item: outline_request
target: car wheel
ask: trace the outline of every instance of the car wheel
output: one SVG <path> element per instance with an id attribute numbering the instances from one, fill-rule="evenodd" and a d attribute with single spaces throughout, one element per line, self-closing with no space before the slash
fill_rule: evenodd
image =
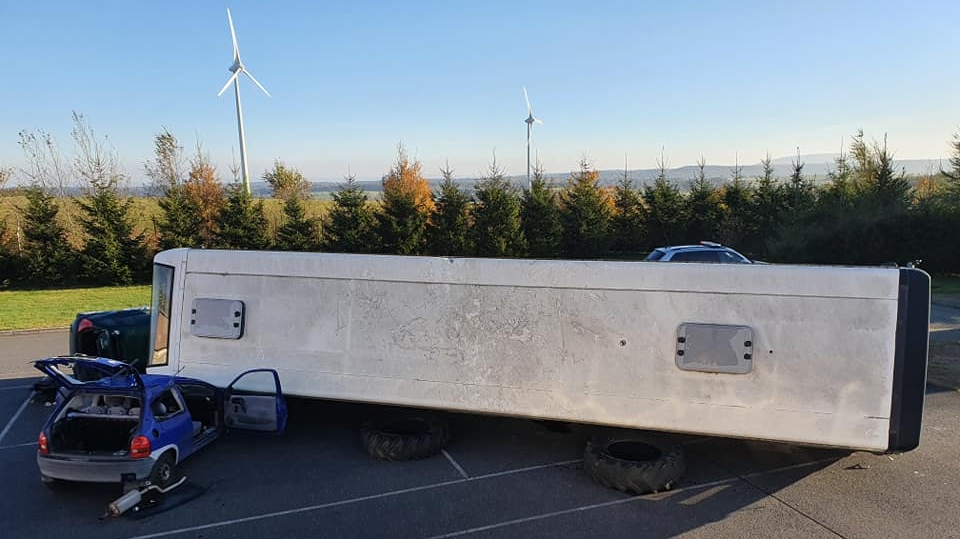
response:
<path id="1" fill-rule="evenodd" d="M 163 489 L 174 483 L 176 472 L 176 462 L 174 452 L 168 451 L 159 458 L 154 465 L 149 477 L 149 480 L 152 485 L 156 485 L 160 488 Z"/>
<path id="2" fill-rule="evenodd" d="M 624 435 L 626 436 L 593 439 L 587 443 L 584 459 L 584 468 L 595 481 L 604 486 L 626 492 L 642 494 L 667 490 L 685 474 L 685 460 L 681 445 L 656 437 Z"/>
<path id="3" fill-rule="evenodd" d="M 392 461 L 403 461 L 427 458 L 440 452 L 449 440 L 449 429 L 446 423 L 434 418 L 417 415 L 403 415 L 395 418 L 368 422 L 361 426 L 361 439 L 368 454 L 375 458 Z"/>

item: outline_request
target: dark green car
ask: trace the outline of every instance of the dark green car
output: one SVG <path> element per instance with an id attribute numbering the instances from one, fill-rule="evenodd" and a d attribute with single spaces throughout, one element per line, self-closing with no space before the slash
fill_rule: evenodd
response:
<path id="1" fill-rule="evenodd" d="M 79 313 L 70 327 L 69 340 L 69 353 L 113 359 L 132 365 L 141 373 L 145 372 L 146 361 L 149 356 L 150 318 L 150 307 L 140 307 L 118 310 Z"/>

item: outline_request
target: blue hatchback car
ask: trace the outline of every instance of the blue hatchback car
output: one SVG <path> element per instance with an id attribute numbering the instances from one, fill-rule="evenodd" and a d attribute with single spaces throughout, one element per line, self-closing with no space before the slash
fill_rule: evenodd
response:
<path id="1" fill-rule="evenodd" d="M 200 380 L 168 375 L 140 374 L 126 363 L 104 358 L 61 356 L 34 361 L 34 366 L 57 383 L 56 407 L 39 434 L 37 461 L 43 482 L 51 487 L 58 480 L 90 482 L 119 482 L 132 477 L 164 488 L 174 481 L 176 465 L 216 439 L 228 428 L 278 432 L 285 428 L 287 412 L 277 371 L 269 369 L 256 369 L 242 373 L 225 389 Z"/>

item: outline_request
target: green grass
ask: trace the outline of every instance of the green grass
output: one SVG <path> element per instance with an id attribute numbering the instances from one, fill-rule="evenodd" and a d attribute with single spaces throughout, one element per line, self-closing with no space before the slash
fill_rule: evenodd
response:
<path id="1" fill-rule="evenodd" d="M 960 275 L 948 275 L 946 276 L 936 276 L 932 278 L 931 291 L 934 294 L 960 294 Z"/>
<path id="2" fill-rule="evenodd" d="M 68 327 L 79 312 L 116 309 L 149 305 L 150 299 L 150 286 L 120 286 L 116 287 L 84 288 L 55 290 L 0 291 L 0 330 L 30 329 Z"/>

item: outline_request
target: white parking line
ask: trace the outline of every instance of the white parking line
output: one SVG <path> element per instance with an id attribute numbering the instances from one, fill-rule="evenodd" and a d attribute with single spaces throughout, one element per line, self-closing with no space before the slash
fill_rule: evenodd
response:
<path id="1" fill-rule="evenodd" d="M 423 491 L 485 479 L 515 474 L 533 470 L 562 466 L 579 463 L 580 459 L 534 466 L 476 476 L 470 479 L 459 479 L 415 487 L 310 506 L 193 526 L 144 535 L 132 536 L 127 539 L 151 539 L 273 518 L 308 512 Z M 648 499 L 641 496 L 634 496 L 621 499 L 535 515 L 429 537 L 428 539 L 438 539 L 456 537 L 562 515 L 576 513 Z M 737 482 L 747 478 L 758 477 L 763 475 L 804 468 L 837 461 L 837 458 L 828 458 L 753 473 L 675 489 L 662 494 L 670 496 L 680 493 L 694 491 Z"/>
<path id="2" fill-rule="evenodd" d="M 30 402 L 33 397 L 33 393 L 32 392 L 22 404 L 4 428 L 0 433 L 0 442 L 2 442 L 4 438 L 23 411 Z"/>
<path id="3" fill-rule="evenodd" d="M 543 465 L 535 465 L 522 468 L 490 473 L 473 477 L 472 481 L 497 477 L 546 468 L 565 466 L 580 463 L 582 459 L 574 459 L 576 460 L 561 461 Z"/>
<path id="4" fill-rule="evenodd" d="M 616 500 L 583 506 L 540 514 L 528 517 L 520 518 L 484 526 L 471 528 L 439 535 L 432 536 L 426 539 L 443 539 L 461 536 L 524 523 L 538 520 L 600 508 L 618 505 L 644 499 L 643 497 L 635 496 Z M 723 483 L 735 481 L 735 477 L 730 479 L 718 482 Z"/>
<path id="5" fill-rule="evenodd" d="M 30 389 L 34 387 L 33 385 L 18 385 L 16 386 L 8 386 L 0 387 L 0 391 L 8 390 L 21 389 Z"/>
<path id="6" fill-rule="evenodd" d="M 145 535 L 133 536 L 128 539 L 149 539 L 231 525 L 289 515 L 308 512 L 316 510 L 345 505 L 366 501 L 437 488 L 467 482 L 463 479 L 455 480 L 394 491 L 322 504 L 287 510 L 268 513 L 241 518 L 210 523 L 201 525 L 177 529 Z"/>
<path id="7" fill-rule="evenodd" d="M 485 479 L 540 469 L 566 465 L 581 461 L 575 460 L 534 466 L 477 476 L 470 479 L 458 479 L 410 488 L 391 491 L 379 494 L 365 496 L 299 508 L 222 521 L 150 534 L 131 537 L 127 539 L 150 539 L 243 523 L 308 512 L 323 509 L 353 504 L 361 502 L 391 497 L 410 493 L 423 491 Z"/>
<path id="8" fill-rule="evenodd" d="M 26 442 L 26 443 L 4 446 L 0 446 L 0 450 L 19 448 L 29 446 L 36 446 L 38 442 Z"/>
<path id="9" fill-rule="evenodd" d="M 634 496 L 626 498 L 544 513 L 500 522 L 484 526 L 476 527 L 428 537 L 427 539 L 447 539 L 471 534 L 559 516 L 629 503 L 634 501 L 648 499 L 642 496 Z M 680 493 L 711 488 L 740 481 L 746 478 L 758 477 L 766 474 L 775 473 L 819 465 L 828 462 L 833 462 L 838 459 L 821 459 L 821 460 L 787 466 L 760 472 L 703 483 L 675 489 L 664 493 L 670 497 Z"/>
<path id="10" fill-rule="evenodd" d="M 441 451 L 446 458 L 461 475 L 465 479 L 471 479 L 468 475 L 460 465 L 453 458 L 444 448 Z"/>

